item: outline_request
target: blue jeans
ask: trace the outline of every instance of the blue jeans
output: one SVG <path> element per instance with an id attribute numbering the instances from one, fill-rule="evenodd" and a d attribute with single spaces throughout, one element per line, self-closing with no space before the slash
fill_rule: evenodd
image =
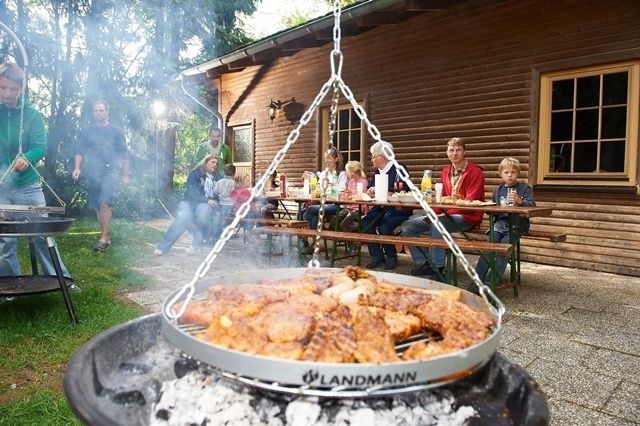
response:
<path id="1" fill-rule="evenodd" d="M 308 220 L 310 229 L 317 229 L 319 219 L 319 215 L 320 205 L 315 205 L 315 204 L 306 208 L 302 216 L 303 220 Z M 326 218 L 329 216 L 335 215 L 337 212 L 337 206 L 334 204 L 325 204 L 324 209 L 324 217 Z"/>
<path id="2" fill-rule="evenodd" d="M 35 183 L 24 187 L 11 189 L 2 187 L 0 195 L 0 204 L 17 205 L 46 206 L 46 201 L 40 183 Z M 1 237 L 0 240 L 0 276 L 17 276 L 21 275 L 21 270 L 17 255 L 17 249 L 16 238 Z M 45 237 L 37 237 L 34 239 L 36 256 L 40 264 L 45 275 L 56 275 Z M 18 213 L 9 215 L 10 220 L 18 220 L 29 218 L 47 217 L 47 214 L 33 213 Z M 69 273 L 61 259 L 59 258 L 61 268 L 64 276 L 69 277 Z"/>
<path id="3" fill-rule="evenodd" d="M 491 254 L 487 252 L 482 252 L 476 267 L 476 272 L 481 280 L 487 285 L 489 285 L 491 281 L 491 276 L 488 272 L 489 268 L 489 264 L 488 259 Z M 495 270 L 499 281 L 506 269 L 509 259 L 506 257 L 496 256 L 495 261 Z M 510 243 L 509 234 L 508 232 L 499 232 L 494 230 L 494 239 L 496 243 Z"/>
<path id="4" fill-rule="evenodd" d="M 375 206 L 368 211 L 370 212 L 361 219 L 361 228 L 364 232 L 372 234 L 377 232 L 380 235 L 393 235 L 393 231 L 410 217 L 411 212 L 402 210 L 385 208 L 379 206 Z M 392 259 L 397 258 L 397 253 L 395 245 L 384 245 L 369 243 L 368 249 L 373 262 L 379 262 Z"/>
<path id="5" fill-rule="evenodd" d="M 432 226 L 426 215 L 412 218 L 402 224 L 402 235 L 410 237 L 420 236 L 429 232 L 431 238 L 441 239 L 441 235 L 435 226 Z M 439 220 L 444 226 L 447 231 L 452 232 L 456 232 L 466 230 L 473 227 L 464 221 L 462 215 L 451 215 L 449 216 L 438 216 Z M 433 248 L 429 250 L 429 256 L 433 265 L 438 268 L 445 267 L 445 250 L 441 249 Z M 427 259 L 423 250 L 413 245 L 410 249 L 413 261 L 417 264 L 423 264 Z"/>
<path id="6" fill-rule="evenodd" d="M 178 211 L 175 219 L 167 231 L 162 241 L 158 244 L 157 249 L 166 254 L 181 235 L 188 230 L 193 233 L 192 247 L 196 250 L 201 250 L 205 231 L 212 220 L 213 214 L 213 209 L 206 203 L 199 203 L 194 210 L 189 202 L 185 201 L 181 201 L 178 207 Z"/>
<path id="7" fill-rule="evenodd" d="M 422 236 L 430 231 L 431 223 L 424 214 L 419 216 L 411 217 L 401 225 L 401 236 L 414 237 Z M 423 249 L 414 246 L 410 246 L 409 249 L 414 263 L 421 265 L 426 262 L 427 258 Z"/>
<path id="8" fill-rule="evenodd" d="M 234 205 L 220 205 L 214 210 L 213 219 L 213 234 L 214 240 L 218 239 L 222 233 L 225 223 L 225 218 L 234 214 Z"/>

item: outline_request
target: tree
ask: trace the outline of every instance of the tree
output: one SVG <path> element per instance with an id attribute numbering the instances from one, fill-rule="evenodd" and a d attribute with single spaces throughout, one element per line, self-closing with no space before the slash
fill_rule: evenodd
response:
<path id="1" fill-rule="evenodd" d="M 153 138 L 153 118 L 150 106 L 152 100 L 167 93 L 167 83 L 176 72 L 246 43 L 249 39 L 235 25 L 237 11 L 249 13 L 256 9 L 253 0 L 0 0 L 0 20 L 13 28 L 25 45 L 29 58 L 30 99 L 45 116 L 48 128 L 49 145 L 44 176 L 61 195 L 71 187 L 65 174 L 66 162 L 73 155 L 77 132 L 89 122 L 93 100 L 100 98 L 109 101 L 113 120 L 126 129 L 134 155 L 141 158 L 148 158 Z M 0 37 L 0 53 L 5 59 L 16 48 L 4 37 Z M 175 145 L 165 146 L 164 156 L 173 161 Z M 176 140 L 169 130 L 169 140 Z M 198 46 L 195 53 L 189 47 Z"/>

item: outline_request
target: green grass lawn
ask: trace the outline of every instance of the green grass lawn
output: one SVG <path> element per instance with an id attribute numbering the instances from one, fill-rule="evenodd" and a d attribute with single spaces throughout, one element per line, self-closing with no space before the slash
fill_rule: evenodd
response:
<path id="1" fill-rule="evenodd" d="M 63 393 L 62 384 L 66 363 L 81 346 L 92 337 L 106 329 L 142 315 L 143 311 L 132 303 L 128 303 L 120 296 L 123 292 L 140 287 L 149 279 L 130 268 L 145 261 L 139 256 L 145 243 L 158 241 L 162 233 L 138 223 L 124 220 L 115 220 L 112 227 L 112 237 L 113 247 L 103 253 L 94 253 L 92 248 L 99 236 L 97 222 L 93 220 L 80 220 L 75 222 L 67 234 L 55 238 L 62 258 L 75 281 L 83 291 L 71 294 L 80 323 L 76 325 L 71 324 L 60 291 L 41 295 L 20 297 L 8 302 L 0 303 L 0 425 L 58 425 L 79 424 L 67 403 Z M 23 273 L 29 271 L 26 243 L 20 240 L 20 251 Z"/>

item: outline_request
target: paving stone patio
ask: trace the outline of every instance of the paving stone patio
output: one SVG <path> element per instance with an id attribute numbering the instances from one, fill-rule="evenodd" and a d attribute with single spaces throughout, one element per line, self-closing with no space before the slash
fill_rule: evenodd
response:
<path id="1" fill-rule="evenodd" d="M 523 263 L 520 295 L 516 299 L 510 290 L 497 293 L 507 307 L 500 351 L 529 372 L 547 394 L 552 417 L 551 425 L 640 425 L 640 278 L 529 263 Z M 190 235 L 184 235 L 170 252 L 160 257 L 153 256 L 153 246 L 145 246 L 142 255 L 148 257 L 148 262 L 140 270 L 154 279 L 152 284 L 143 289 L 129 294 L 129 298 L 151 312 L 159 311 L 162 303 L 170 292 L 190 282 L 196 269 L 206 254 L 187 254 L 186 250 L 190 244 Z M 215 261 L 209 273 L 286 266 L 288 256 L 276 256 L 270 260 L 261 253 L 263 248 L 255 244 L 246 244 L 240 235 L 230 240 L 219 259 Z M 413 267 L 410 256 L 401 253 L 396 273 L 407 273 Z M 169 221 L 161 220 L 147 223 L 164 231 L 169 225 Z M 471 280 L 461 276 L 460 285 L 464 288 Z M 348 261 L 341 261 L 335 266 L 343 266 Z M 363 256 L 363 264 L 369 260 Z"/>

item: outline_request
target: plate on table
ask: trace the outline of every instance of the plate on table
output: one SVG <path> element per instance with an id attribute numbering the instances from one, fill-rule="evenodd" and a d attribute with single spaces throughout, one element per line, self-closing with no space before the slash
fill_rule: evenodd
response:
<path id="1" fill-rule="evenodd" d="M 486 206 L 495 205 L 496 203 L 492 201 L 469 200 L 468 200 L 458 200 L 455 202 L 457 205 L 466 206 Z"/>
<path id="2" fill-rule="evenodd" d="M 418 201 L 411 195 L 399 195 L 401 196 L 396 196 L 398 197 L 398 201 L 402 203 L 417 203 Z"/>
<path id="3" fill-rule="evenodd" d="M 361 201 L 368 202 L 373 201 L 373 197 L 372 199 L 368 194 L 364 193 L 360 193 L 362 194 L 359 194 L 354 197 L 354 201 Z"/>

